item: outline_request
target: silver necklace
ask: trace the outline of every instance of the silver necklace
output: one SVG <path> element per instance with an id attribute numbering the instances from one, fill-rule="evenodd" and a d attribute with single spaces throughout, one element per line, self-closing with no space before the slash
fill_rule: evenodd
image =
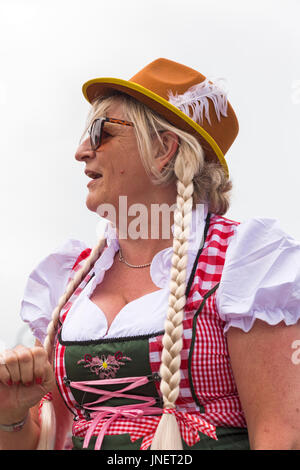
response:
<path id="1" fill-rule="evenodd" d="M 119 248 L 119 259 L 122 263 L 123 262 L 128 266 L 134 268 L 143 268 L 151 265 L 151 262 L 146 264 L 140 265 L 133 265 L 127 262 L 123 257 L 121 250 L 121 248 Z"/>

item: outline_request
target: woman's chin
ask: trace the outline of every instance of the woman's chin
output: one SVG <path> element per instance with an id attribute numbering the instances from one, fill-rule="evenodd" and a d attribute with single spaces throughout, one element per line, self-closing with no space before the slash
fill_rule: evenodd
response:
<path id="1" fill-rule="evenodd" d="M 99 201 L 99 198 L 96 198 L 89 194 L 86 199 L 86 205 L 89 210 L 93 212 L 97 212 L 97 209 L 98 211 L 100 204 L 101 206 L 101 201 Z"/>
<path id="2" fill-rule="evenodd" d="M 102 217 L 106 217 L 109 213 L 110 214 L 114 217 L 115 217 L 115 210 L 113 205 L 107 202 L 107 197 L 105 201 L 103 197 L 98 197 L 100 196 L 95 193 L 91 192 L 87 195 L 86 201 L 86 205 L 87 207 L 90 211 L 95 212 Z"/>

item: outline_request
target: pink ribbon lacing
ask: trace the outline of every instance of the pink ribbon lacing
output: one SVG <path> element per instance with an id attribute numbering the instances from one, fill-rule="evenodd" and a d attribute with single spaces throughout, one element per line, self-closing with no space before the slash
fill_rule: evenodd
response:
<path id="1" fill-rule="evenodd" d="M 145 376 L 139 377 L 132 377 L 113 379 L 74 382 L 76 381 L 68 381 L 69 386 L 81 391 L 88 392 L 102 396 L 94 402 L 84 404 L 83 409 L 89 411 L 92 422 L 85 436 L 83 444 L 83 448 L 87 448 L 94 431 L 100 421 L 104 418 L 108 418 L 97 437 L 95 445 L 95 450 L 99 450 L 106 432 L 113 422 L 122 417 L 129 419 L 135 419 L 144 415 L 149 415 L 171 413 L 175 415 L 179 423 L 181 432 L 189 446 L 200 440 L 198 433 L 200 431 L 212 438 L 217 439 L 214 426 L 198 416 L 178 411 L 176 409 L 162 408 L 151 406 L 157 403 L 154 397 L 135 395 L 124 393 L 149 382 L 149 377 Z M 101 406 L 94 406 L 114 397 L 144 400 L 144 403 L 114 407 L 99 405 Z M 93 386 L 129 383 L 129 385 L 117 391 L 110 391 L 92 387 Z M 156 430 L 154 430 L 140 449 L 146 449 L 145 445 L 150 446 Z M 155 426 L 156 429 L 158 423 Z"/>

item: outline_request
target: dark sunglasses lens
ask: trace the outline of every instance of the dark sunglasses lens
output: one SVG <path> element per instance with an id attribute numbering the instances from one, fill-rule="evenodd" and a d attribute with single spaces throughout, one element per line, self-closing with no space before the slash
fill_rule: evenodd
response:
<path id="1" fill-rule="evenodd" d="M 93 150 L 96 150 L 101 144 L 101 137 L 102 125 L 102 121 L 98 119 L 94 121 L 91 130 L 91 145 Z"/>

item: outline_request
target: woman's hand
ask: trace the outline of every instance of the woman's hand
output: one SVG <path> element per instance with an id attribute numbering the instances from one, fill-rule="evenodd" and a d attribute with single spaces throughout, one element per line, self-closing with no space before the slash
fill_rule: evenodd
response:
<path id="1" fill-rule="evenodd" d="M 0 355 L 0 424 L 11 424 L 22 420 L 26 415 L 29 409 L 38 403 L 45 394 L 52 390 L 55 383 L 54 373 L 48 359 L 47 354 L 43 347 L 35 346 L 31 348 L 20 345 L 13 349 L 4 351 Z"/>

